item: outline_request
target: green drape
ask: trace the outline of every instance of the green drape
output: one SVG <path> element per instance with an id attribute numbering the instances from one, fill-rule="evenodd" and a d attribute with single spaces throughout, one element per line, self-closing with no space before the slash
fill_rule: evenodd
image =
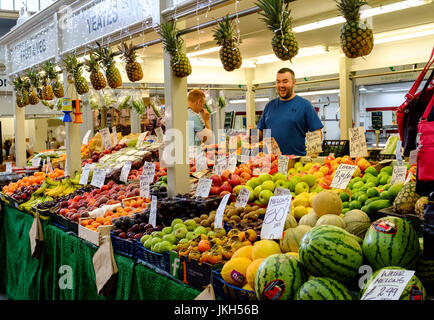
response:
<path id="1" fill-rule="evenodd" d="M 43 221 L 44 243 L 42 252 L 39 259 L 32 258 L 30 252 L 30 243 L 28 233 L 33 221 L 32 216 L 5 205 L 0 216 L 0 291 L 5 293 L 9 299 L 18 300 L 36 299 L 59 300 L 102 300 L 106 299 L 115 300 L 193 300 L 201 291 L 185 285 L 138 263 L 134 259 L 115 253 L 115 258 L 119 271 L 111 295 L 107 297 L 99 296 L 96 289 L 92 258 L 98 247 Z M 71 282 L 65 281 L 67 273 L 71 269 L 73 276 Z"/>

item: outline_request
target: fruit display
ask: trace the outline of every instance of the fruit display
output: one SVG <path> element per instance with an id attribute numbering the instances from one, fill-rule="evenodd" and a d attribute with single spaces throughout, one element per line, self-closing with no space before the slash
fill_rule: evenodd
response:
<path id="1" fill-rule="evenodd" d="M 82 95 L 88 92 L 89 92 L 89 88 L 87 80 L 84 78 L 82 72 L 83 66 L 79 64 L 79 63 L 76 56 L 74 55 L 68 55 L 63 59 L 63 63 L 66 70 L 70 75 L 72 75 L 74 85 L 76 90 L 79 95 Z"/>
<path id="2" fill-rule="evenodd" d="M 142 209 L 140 211 L 132 214 L 122 216 L 116 219 L 112 219 L 113 227 L 113 233 L 115 236 L 128 241 L 140 241 L 144 235 L 149 234 L 153 232 L 160 232 L 163 228 L 162 226 L 158 226 L 155 228 L 150 224 L 148 223 L 149 219 L 149 216 L 145 215 Z M 99 226 L 97 220 L 93 221 L 89 220 L 88 228 L 92 229 Z M 110 219 L 110 217 L 106 218 L 105 219 Z"/>
<path id="3" fill-rule="evenodd" d="M 97 42 L 98 47 L 95 51 L 96 57 L 101 66 L 105 72 L 108 86 L 113 89 L 120 87 L 122 84 L 122 78 L 119 70 L 116 66 L 116 64 L 112 50 L 107 46 L 103 46 Z"/>
<path id="4" fill-rule="evenodd" d="M 252 205 L 248 204 L 244 207 L 240 207 L 236 208 L 234 203 L 227 205 L 225 209 L 223 220 L 230 228 L 237 229 L 241 231 L 245 231 L 249 229 L 253 229 L 259 236 L 262 225 L 264 214 L 265 216 L 266 209 L 262 208 L 257 205 Z"/>

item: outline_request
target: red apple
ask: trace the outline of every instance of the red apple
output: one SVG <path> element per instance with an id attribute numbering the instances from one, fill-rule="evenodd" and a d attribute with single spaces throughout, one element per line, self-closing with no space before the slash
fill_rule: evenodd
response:
<path id="1" fill-rule="evenodd" d="M 209 178 L 214 182 L 211 183 L 215 186 L 220 186 L 222 183 L 222 178 L 218 175 L 213 175 Z"/>
<path id="2" fill-rule="evenodd" d="M 218 195 L 220 192 L 220 187 L 218 186 L 212 186 L 210 190 L 210 194 L 214 195 Z"/>
<path id="3" fill-rule="evenodd" d="M 229 180 L 228 181 L 231 186 L 234 187 L 240 184 L 241 184 L 240 176 L 239 176 L 236 174 L 232 174 Z"/>
<path id="4" fill-rule="evenodd" d="M 220 191 L 228 191 L 230 193 L 232 190 L 232 188 L 230 184 L 227 181 L 223 183 L 220 187 Z"/>
<path id="5" fill-rule="evenodd" d="M 221 193 L 220 191 L 219 197 L 223 197 L 222 198 L 227 194 L 231 194 L 230 193 L 229 191 L 222 191 Z"/>

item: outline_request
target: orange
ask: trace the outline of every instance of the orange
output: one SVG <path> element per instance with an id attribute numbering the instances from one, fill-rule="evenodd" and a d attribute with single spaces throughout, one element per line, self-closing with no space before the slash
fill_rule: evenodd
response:
<path id="1" fill-rule="evenodd" d="M 97 217 L 95 221 L 99 223 L 102 223 L 104 220 L 104 218 L 100 216 L 101 217 Z"/>

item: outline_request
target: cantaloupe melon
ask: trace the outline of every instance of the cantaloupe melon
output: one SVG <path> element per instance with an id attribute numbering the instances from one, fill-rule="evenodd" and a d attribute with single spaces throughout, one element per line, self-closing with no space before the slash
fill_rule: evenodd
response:
<path id="1" fill-rule="evenodd" d="M 349 211 L 344 215 L 343 219 L 346 224 L 345 230 L 363 239 L 367 230 L 368 230 L 371 224 L 371 221 L 368 215 L 361 210 L 355 209 Z"/>
<path id="2" fill-rule="evenodd" d="M 328 190 L 324 190 L 317 194 L 313 201 L 313 208 L 316 213 L 318 217 L 320 217 L 327 214 L 331 214 L 340 215 L 342 211 L 343 207 L 342 201 L 338 194 Z"/>
<path id="3" fill-rule="evenodd" d="M 291 252 L 298 252 L 299 247 L 301 240 L 305 233 L 309 231 L 312 227 L 305 225 L 300 225 L 295 228 L 289 228 L 284 231 L 284 235 L 280 242 L 279 242 L 282 253 Z"/>
<path id="4" fill-rule="evenodd" d="M 340 216 L 333 214 L 328 214 L 321 216 L 316 223 L 315 227 L 316 226 L 323 225 L 332 225 L 345 229 L 346 224 L 344 220 Z"/>
<path id="5" fill-rule="evenodd" d="M 249 259 L 252 260 L 252 255 L 253 245 L 246 245 L 236 250 L 232 256 L 231 259 L 240 257 L 244 257 Z"/>
<path id="6" fill-rule="evenodd" d="M 318 219 L 318 217 L 313 209 L 308 213 L 308 214 L 304 216 L 299 220 L 298 225 L 307 225 L 313 227 L 314 227 Z"/>
<path id="7" fill-rule="evenodd" d="M 288 228 L 295 228 L 297 226 L 297 222 L 295 218 L 295 217 L 290 214 L 287 214 L 287 215 L 284 226 L 284 230 L 286 230 Z"/>

